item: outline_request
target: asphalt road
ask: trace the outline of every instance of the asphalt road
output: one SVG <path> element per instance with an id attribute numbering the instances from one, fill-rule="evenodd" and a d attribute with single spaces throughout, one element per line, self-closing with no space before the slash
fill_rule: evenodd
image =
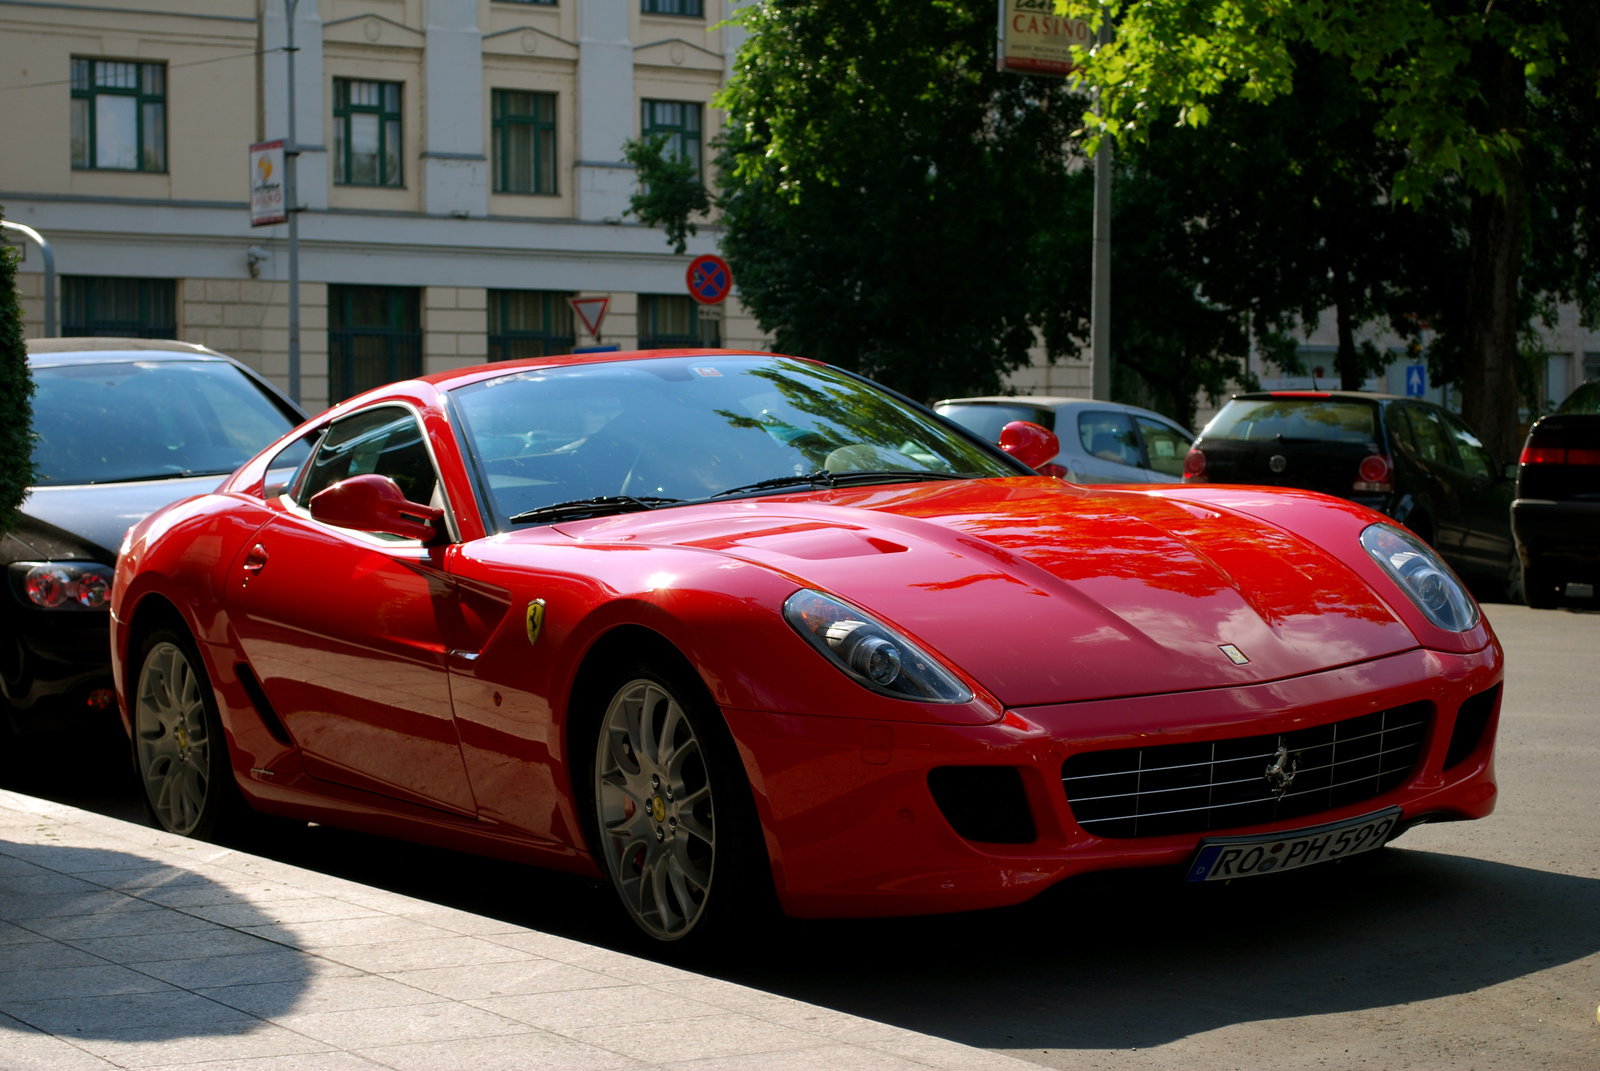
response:
<path id="1" fill-rule="evenodd" d="M 1480 822 L 1420 827 L 1375 856 L 1219 887 L 1188 887 L 1162 871 L 1099 877 L 1066 883 L 1021 908 L 967 915 L 907 920 L 780 924 L 737 953 L 693 965 L 703 972 L 915 1030 L 1002 1051 L 1049 1067 L 1127 1069 L 1176 1067 L 1582 1069 L 1600 1065 L 1600 615 L 1502 605 L 1486 607 L 1509 657 L 1498 753 L 1501 794 L 1496 814 Z M 598 883 L 319 827 L 251 834 L 241 848 L 593 943 L 640 952 Z M 78 742 L 22 749 L 0 776 L 2 785 L 119 816 L 143 818 L 120 751 Z"/>

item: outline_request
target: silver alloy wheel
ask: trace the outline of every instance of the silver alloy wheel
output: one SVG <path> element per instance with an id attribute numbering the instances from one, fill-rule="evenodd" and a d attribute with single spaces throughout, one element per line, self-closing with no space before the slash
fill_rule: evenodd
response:
<path id="1" fill-rule="evenodd" d="M 207 686 L 180 647 L 164 641 L 151 648 L 141 668 L 134 712 L 134 727 L 140 777 L 155 814 L 168 830 L 181 835 L 191 835 L 202 819 L 210 787 L 210 743 L 202 689 Z"/>
<path id="2" fill-rule="evenodd" d="M 688 934 L 702 916 L 714 875 L 715 841 L 714 808 L 705 755 L 694 728 L 678 701 L 658 681 L 641 678 L 628 682 L 616 692 L 604 716 L 598 738 L 594 774 L 594 797 L 603 853 L 609 873 L 627 910 L 645 931 L 659 940 L 676 940 Z"/>

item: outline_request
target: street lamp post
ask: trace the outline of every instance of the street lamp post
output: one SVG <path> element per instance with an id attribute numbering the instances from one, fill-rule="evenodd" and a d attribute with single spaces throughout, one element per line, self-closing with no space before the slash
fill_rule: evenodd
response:
<path id="1" fill-rule="evenodd" d="M 285 155 L 284 195 L 289 234 L 288 299 L 288 383 L 290 398 L 297 404 L 301 402 L 301 375 L 298 214 L 299 210 L 296 188 L 298 148 L 296 128 L 295 41 L 294 34 L 295 14 L 298 0 L 285 0 L 287 19 L 287 34 L 286 47 L 288 90 L 288 124 Z"/>
<path id="2" fill-rule="evenodd" d="M 15 222 L 0 220 L 0 228 L 19 232 L 39 246 L 42 254 L 44 271 L 45 328 L 43 337 L 52 338 L 57 336 L 56 278 L 53 250 L 48 241 L 35 229 Z"/>
<path id="3" fill-rule="evenodd" d="M 1112 165 L 1110 140 L 1103 127 L 1094 163 L 1093 251 L 1091 309 L 1091 397 L 1097 400 L 1110 400 L 1112 392 L 1111 353 L 1111 206 Z M 1103 12 L 1097 43 L 1102 46 L 1111 41 L 1110 16 Z M 1102 111 L 1098 90 L 1094 106 L 1097 115 Z"/>

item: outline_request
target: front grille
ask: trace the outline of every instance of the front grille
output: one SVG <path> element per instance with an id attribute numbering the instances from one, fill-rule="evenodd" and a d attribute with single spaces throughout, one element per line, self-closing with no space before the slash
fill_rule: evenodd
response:
<path id="1" fill-rule="evenodd" d="M 1082 828 L 1098 837 L 1147 837 L 1234 828 L 1307 815 L 1376 797 L 1406 782 L 1418 761 L 1432 705 L 1423 702 L 1289 733 L 1083 753 L 1070 756 L 1062 766 L 1062 780 L 1072 812 Z M 1295 773 L 1280 797 L 1266 772 L 1279 758 L 1286 751 L 1284 764 Z"/>

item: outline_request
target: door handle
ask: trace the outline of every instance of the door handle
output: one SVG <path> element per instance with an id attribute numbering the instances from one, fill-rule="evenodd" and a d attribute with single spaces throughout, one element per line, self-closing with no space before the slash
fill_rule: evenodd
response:
<path id="1" fill-rule="evenodd" d="M 258 543 L 247 553 L 243 565 L 244 571 L 251 576 L 258 575 L 268 561 L 268 554 L 264 547 Z"/>

